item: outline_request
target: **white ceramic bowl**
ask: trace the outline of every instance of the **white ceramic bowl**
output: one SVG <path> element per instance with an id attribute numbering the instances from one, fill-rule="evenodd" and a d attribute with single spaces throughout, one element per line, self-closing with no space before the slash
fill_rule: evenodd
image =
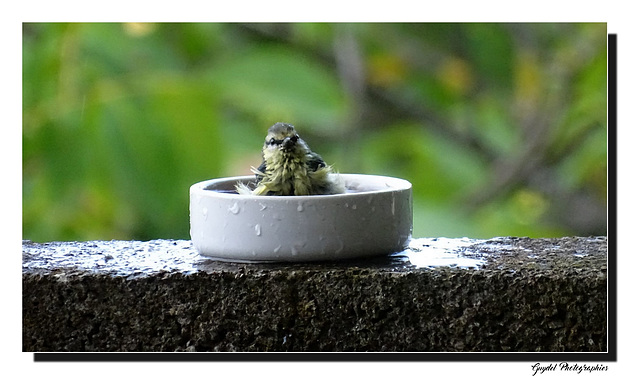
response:
<path id="1" fill-rule="evenodd" d="M 404 249 L 411 238 L 412 224 L 412 204 L 411 183 L 405 180 L 384 176 L 349 174 L 341 174 L 348 192 L 343 194 L 303 196 L 255 196 L 232 193 L 237 182 L 247 183 L 254 180 L 253 176 L 214 179 L 197 183 L 190 187 L 190 217 L 192 242 L 200 254 L 217 259 L 238 262 L 265 262 L 334 260 L 387 255 Z"/>

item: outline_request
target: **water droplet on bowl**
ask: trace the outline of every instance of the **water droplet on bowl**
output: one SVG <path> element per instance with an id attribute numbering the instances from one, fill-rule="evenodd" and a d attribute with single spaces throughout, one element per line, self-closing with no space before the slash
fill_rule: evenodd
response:
<path id="1" fill-rule="evenodd" d="M 392 195 L 391 210 L 392 217 L 393 216 L 395 216 L 395 195 Z"/>
<path id="2" fill-rule="evenodd" d="M 344 243 L 339 237 L 338 239 L 338 248 L 335 252 L 336 255 L 342 252 L 344 248 Z"/>
<path id="3" fill-rule="evenodd" d="M 205 219 L 206 220 L 208 216 L 208 209 L 207 207 L 203 207 L 202 211 Z"/>
<path id="4" fill-rule="evenodd" d="M 278 253 L 280 251 L 281 247 L 281 245 L 277 246 L 273 251 L 274 253 Z"/>
<path id="5" fill-rule="evenodd" d="M 229 206 L 228 211 L 235 215 L 236 213 L 237 215 L 240 211 L 240 208 L 238 204 L 238 202 L 234 202 L 234 203 L 230 208 Z"/>
<path id="6" fill-rule="evenodd" d="M 261 235 L 261 226 L 258 224 L 256 224 L 254 228 L 256 235 L 259 236 Z"/>
<path id="7" fill-rule="evenodd" d="M 297 211 L 300 212 L 304 211 L 304 207 L 302 202 L 300 202 L 299 204 L 298 202 Z"/>

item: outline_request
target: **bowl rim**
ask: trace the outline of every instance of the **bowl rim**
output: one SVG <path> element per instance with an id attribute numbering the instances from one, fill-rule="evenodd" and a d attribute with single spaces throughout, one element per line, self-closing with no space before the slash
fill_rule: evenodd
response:
<path id="1" fill-rule="evenodd" d="M 252 180 L 255 176 L 249 175 L 226 177 L 217 178 L 201 181 L 194 184 L 190 187 L 190 193 L 197 193 L 222 199 L 239 200 L 291 201 L 304 200 L 334 200 L 352 196 L 363 196 L 411 190 L 413 185 L 407 180 L 390 176 L 367 174 L 342 174 L 341 172 L 340 176 L 346 179 L 351 177 L 362 178 L 373 178 L 392 181 L 393 185 L 387 184 L 387 188 L 375 190 L 348 192 L 338 194 L 322 195 L 281 196 L 251 195 L 243 195 L 206 189 L 213 184 L 218 183 L 248 181 Z"/>

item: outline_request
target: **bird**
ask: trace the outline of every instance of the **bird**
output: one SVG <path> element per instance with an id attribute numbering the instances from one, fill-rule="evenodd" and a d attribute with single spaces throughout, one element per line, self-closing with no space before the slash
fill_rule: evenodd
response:
<path id="1" fill-rule="evenodd" d="M 262 151 L 262 164 L 257 168 L 250 168 L 255 175 L 255 189 L 239 182 L 235 188 L 240 195 L 280 196 L 325 195 L 345 193 L 345 187 L 344 182 L 338 173 L 334 173 L 332 167 L 326 164 L 322 157 L 311 150 L 304 140 L 300 137 L 292 124 L 277 122 L 268 129 Z"/>

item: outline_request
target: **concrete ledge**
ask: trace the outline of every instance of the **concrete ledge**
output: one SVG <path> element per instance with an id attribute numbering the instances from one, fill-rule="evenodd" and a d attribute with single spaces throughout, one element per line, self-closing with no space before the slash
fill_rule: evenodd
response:
<path id="1" fill-rule="evenodd" d="M 198 255 L 187 240 L 128 241 L 104 241 L 38 244 L 23 240 L 23 351 L 432 351 L 607 352 L 607 237 L 583 238 L 574 237 L 554 239 L 500 238 L 481 240 L 437 238 L 413 240 L 408 251 L 392 256 L 326 264 L 248 265 L 215 262 Z"/>

